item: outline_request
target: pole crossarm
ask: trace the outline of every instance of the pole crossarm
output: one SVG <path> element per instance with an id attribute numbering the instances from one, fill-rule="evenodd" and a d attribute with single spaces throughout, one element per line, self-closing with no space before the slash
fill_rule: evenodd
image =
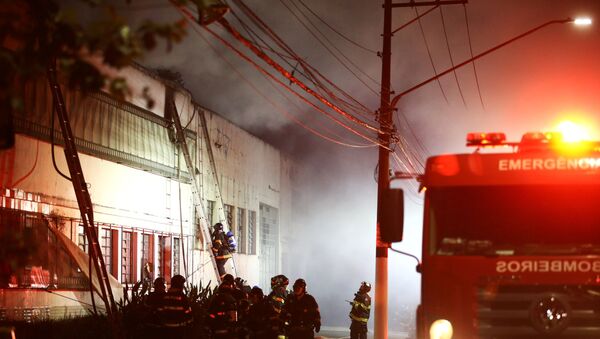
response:
<path id="1" fill-rule="evenodd" d="M 401 97 L 433 81 L 451 72 L 476 60 L 507 45 L 511 43 L 535 32 L 543 28 L 552 24 L 558 24 L 569 23 L 574 22 L 574 19 L 570 18 L 559 20 L 552 20 L 535 27 L 502 43 L 485 51 L 446 70 L 404 91 L 400 93 L 393 98 L 390 103 L 390 108 L 394 109 Z"/>
<path id="2" fill-rule="evenodd" d="M 393 8 L 406 7 L 429 6 L 451 5 L 458 4 L 467 4 L 469 0 L 454 0 L 440 1 L 442 0 L 432 1 L 419 2 L 412 0 L 406 3 L 394 3 L 390 6 Z"/>
<path id="3" fill-rule="evenodd" d="M 437 5 L 420 14 L 418 16 L 402 25 L 396 29 L 391 32 L 393 34 L 399 31 L 413 23 L 417 21 L 422 17 L 426 15 L 432 11 L 439 7 L 439 5 Z"/>

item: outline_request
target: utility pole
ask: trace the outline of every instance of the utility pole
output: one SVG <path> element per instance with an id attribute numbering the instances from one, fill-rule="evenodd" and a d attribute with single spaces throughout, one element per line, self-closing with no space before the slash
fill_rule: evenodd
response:
<path id="1" fill-rule="evenodd" d="M 392 245 L 382 241 L 380 237 L 380 226 L 384 216 L 384 196 L 390 185 L 389 170 L 389 148 L 393 127 L 392 114 L 394 107 L 390 105 L 391 67 L 392 10 L 395 7 L 436 6 L 454 4 L 465 4 L 468 0 L 455 0 L 419 2 L 412 0 L 406 3 L 392 3 L 392 0 L 384 0 L 383 48 L 381 53 L 382 65 L 380 100 L 379 117 L 380 130 L 386 132 L 379 135 L 378 187 L 377 204 L 376 249 L 375 302 L 374 319 L 375 323 L 374 334 L 375 339 L 387 339 L 388 335 L 388 248 Z"/>

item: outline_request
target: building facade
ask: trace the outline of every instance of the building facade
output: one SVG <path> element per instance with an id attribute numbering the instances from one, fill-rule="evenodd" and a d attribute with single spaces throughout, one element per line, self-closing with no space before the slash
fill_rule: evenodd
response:
<path id="1" fill-rule="evenodd" d="M 135 95 L 127 103 L 104 93 L 83 94 L 77 91 L 63 90 L 66 106 L 94 211 L 94 221 L 107 270 L 122 286 L 130 286 L 138 281 L 162 276 L 168 280 L 175 274 L 185 275 L 190 283 L 206 285 L 209 281 L 216 282 L 215 272 L 208 249 L 205 229 L 217 222 L 224 222 L 236 236 L 238 247 L 230 266 L 230 272 L 247 280 L 250 284 L 269 288 L 270 277 L 282 272 L 282 244 L 291 230 L 292 186 L 292 162 L 276 149 L 215 113 L 201 107 L 185 89 L 138 66 L 124 71 Z M 85 265 L 77 264 L 85 255 L 87 243 L 63 151 L 60 128 L 53 114 L 52 96 L 46 81 L 28 84 L 24 115 L 15 117 L 16 141 L 14 148 L 0 152 L 0 233 L 6 242 L 24 241 L 32 252 L 9 260 L 1 269 L 0 292 L 0 318 L 53 318 L 86 313 L 91 303 Z M 188 154 L 194 164 L 188 169 L 181 144 L 176 142 L 168 108 L 169 98 L 173 98 L 178 115 L 184 128 Z M 147 109 L 141 92 L 151 97 L 155 104 Z M 194 197 L 193 175 L 198 184 L 200 201 Z M 60 243 L 64 237 L 71 243 Z"/>

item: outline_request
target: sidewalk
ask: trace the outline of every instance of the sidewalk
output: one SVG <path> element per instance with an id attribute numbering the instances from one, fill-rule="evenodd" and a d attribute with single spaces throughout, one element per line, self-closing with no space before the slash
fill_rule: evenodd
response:
<path id="1" fill-rule="evenodd" d="M 322 327 L 321 331 L 315 335 L 315 338 L 328 339 L 350 339 L 350 332 L 348 328 L 338 327 Z M 404 332 L 388 332 L 388 339 L 405 339 L 409 338 L 408 333 Z M 368 335 L 369 339 L 373 338 L 373 334 L 372 330 L 369 330 Z"/>

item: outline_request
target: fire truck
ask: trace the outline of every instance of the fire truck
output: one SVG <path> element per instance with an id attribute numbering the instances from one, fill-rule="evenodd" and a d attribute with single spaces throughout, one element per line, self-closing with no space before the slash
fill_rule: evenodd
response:
<path id="1" fill-rule="evenodd" d="M 507 142 L 504 133 L 470 133 L 467 138 L 467 146 L 476 147 L 474 153 L 441 155 L 428 158 L 420 189 L 425 191 L 422 264 L 419 269 L 422 275 L 421 302 L 417 310 L 417 334 L 419 338 L 511 338 L 600 338 L 600 142 L 567 142 L 560 133 L 526 133 L 520 142 Z"/>

